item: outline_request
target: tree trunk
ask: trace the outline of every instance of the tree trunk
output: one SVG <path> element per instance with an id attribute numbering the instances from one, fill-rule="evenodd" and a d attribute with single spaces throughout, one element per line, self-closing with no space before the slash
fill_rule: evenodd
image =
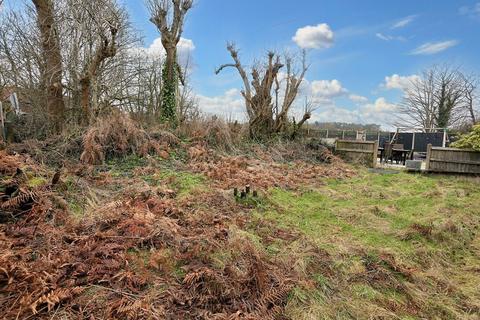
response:
<path id="1" fill-rule="evenodd" d="M 472 93 L 474 89 L 470 89 L 472 90 L 470 92 L 467 88 L 466 96 L 467 100 L 467 106 L 472 122 L 473 125 L 476 125 L 477 122 L 475 113 L 474 104 L 474 98 L 473 93 Z"/>
<path id="2" fill-rule="evenodd" d="M 81 92 L 80 97 L 82 112 L 83 114 L 80 122 L 84 124 L 88 124 L 90 120 L 90 83 L 91 83 L 90 78 L 88 76 L 81 78 L 80 84 L 80 88 Z"/>
<path id="3" fill-rule="evenodd" d="M 176 58 L 176 48 L 175 47 L 166 49 L 166 60 L 165 62 L 166 68 L 165 68 L 167 73 L 166 76 L 166 81 L 170 82 L 171 83 L 175 81 L 175 67 L 177 63 Z"/>
<path id="4" fill-rule="evenodd" d="M 166 48 L 166 59 L 164 67 L 164 73 L 162 76 L 163 80 L 162 83 L 161 120 L 169 122 L 172 126 L 176 126 L 177 122 L 176 112 L 177 106 L 177 98 L 176 91 L 177 93 L 178 82 L 176 74 L 176 67 L 177 63 L 176 58 L 176 47 L 168 46 Z"/>
<path id="5" fill-rule="evenodd" d="M 472 120 L 472 124 L 475 125 L 477 124 L 477 122 L 474 109 L 473 110 L 473 106 L 471 106 L 469 107 L 470 115 Z"/>
<path id="6" fill-rule="evenodd" d="M 62 59 L 58 33 L 55 26 L 54 10 L 52 0 L 32 0 L 36 10 L 39 30 L 40 30 L 43 53 L 44 65 L 44 70 L 42 77 L 46 87 L 46 94 L 47 108 L 52 125 L 53 130 L 57 133 L 61 132 L 64 120 L 65 104 L 63 99 L 62 80 Z"/>

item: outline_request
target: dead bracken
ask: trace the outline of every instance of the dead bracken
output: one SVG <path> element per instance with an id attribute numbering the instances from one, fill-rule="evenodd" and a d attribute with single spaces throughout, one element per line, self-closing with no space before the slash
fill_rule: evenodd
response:
<path id="1" fill-rule="evenodd" d="M 92 214 L 79 220 L 70 215 L 62 199 L 62 186 L 28 187 L 27 179 L 19 179 L 17 170 L 29 162 L 29 170 L 46 174 L 47 169 L 20 155 L 10 156 L 2 151 L 0 161 L 6 164 L 4 171 L 4 186 L 16 191 L 5 191 L 2 196 L 0 233 L 2 246 L 0 282 L 3 302 L 0 312 L 7 318 L 22 317 L 50 318 L 53 313 L 75 317 L 138 319 L 152 317 L 183 319 L 191 318 L 220 319 L 241 318 L 245 319 L 274 318 L 283 314 L 289 293 L 300 276 L 285 264 L 273 260 L 240 230 L 250 219 L 239 204 L 219 191 L 201 192 L 195 196 L 195 204 L 189 199 L 178 199 L 173 191 L 151 191 L 116 195 L 120 199 L 102 205 Z M 260 161 L 223 157 L 217 162 L 198 159 L 191 164 L 201 171 L 210 163 L 219 168 L 234 168 L 237 174 L 221 176 L 205 174 L 222 188 L 229 188 L 243 176 L 242 181 L 250 182 L 263 189 L 279 184 L 291 184 L 308 176 L 314 183 L 315 174 L 340 177 L 352 174 L 348 169 L 340 167 L 326 175 L 328 168 L 302 164 L 289 174 L 284 173 L 286 166 L 270 166 L 268 172 L 276 178 L 270 179 L 265 167 L 252 170 L 245 165 L 250 162 L 259 167 Z M 212 257 L 222 251 L 226 256 L 221 265 Z"/>

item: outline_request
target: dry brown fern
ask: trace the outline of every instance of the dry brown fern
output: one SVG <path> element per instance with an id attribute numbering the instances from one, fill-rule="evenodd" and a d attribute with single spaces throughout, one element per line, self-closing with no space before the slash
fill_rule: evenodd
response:
<path id="1" fill-rule="evenodd" d="M 1 204 L 1 208 L 4 210 L 10 209 L 17 209 L 22 205 L 29 202 L 34 202 L 38 199 L 39 199 L 41 195 L 36 191 L 26 191 L 28 192 L 23 192 L 16 196 L 12 198 L 7 200 Z"/>
<path id="2" fill-rule="evenodd" d="M 38 313 L 37 308 L 46 302 L 48 311 L 50 311 L 58 304 L 79 294 L 85 289 L 81 287 L 74 287 L 72 288 L 60 288 L 49 291 L 48 293 L 43 295 L 32 303 L 30 307 L 34 315 Z"/>
<path id="3" fill-rule="evenodd" d="M 282 284 L 277 287 L 272 288 L 265 293 L 255 301 L 255 311 L 262 313 L 271 313 L 276 310 L 274 313 L 278 312 L 278 307 L 282 308 L 289 294 L 293 287 L 291 284 Z"/>
<path id="4" fill-rule="evenodd" d="M 124 156 L 130 154 L 134 154 L 140 156 L 145 156 L 151 153 L 159 155 L 164 153 L 168 146 L 178 143 L 178 139 L 171 134 L 163 133 L 158 135 L 158 139 L 153 138 L 135 122 L 128 116 L 117 111 L 105 118 L 99 119 L 85 134 L 83 138 L 83 145 L 84 149 L 81 155 L 81 161 L 88 164 L 102 164 L 106 159 L 118 156 Z"/>

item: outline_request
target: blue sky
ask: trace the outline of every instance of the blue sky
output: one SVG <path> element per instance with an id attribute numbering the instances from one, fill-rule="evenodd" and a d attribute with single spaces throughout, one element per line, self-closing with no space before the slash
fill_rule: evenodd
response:
<path id="1" fill-rule="evenodd" d="M 268 0 L 196 0 L 193 9 L 189 12 L 184 30 L 182 47 L 192 55 L 194 64 L 192 71 L 191 82 L 202 108 L 207 112 L 238 118 L 244 116 L 243 103 L 239 94 L 242 85 L 236 71 L 231 69 L 218 76 L 214 75 L 214 68 L 231 61 L 225 46 L 228 41 L 234 41 L 240 49 L 243 63 L 248 65 L 271 49 L 294 52 L 306 46 L 310 65 L 303 95 L 308 95 L 316 104 L 313 120 L 330 121 L 378 122 L 388 126 L 394 105 L 400 101 L 406 79 L 420 74 L 423 69 L 433 65 L 445 63 L 461 67 L 469 72 L 480 73 L 480 0 L 300 0 L 290 1 Z M 159 46 L 157 29 L 149 21 L 149 14 L 142 0 L 122 0 L 129 12 L 133 25 L 144 37 L 144 47 Z"/>

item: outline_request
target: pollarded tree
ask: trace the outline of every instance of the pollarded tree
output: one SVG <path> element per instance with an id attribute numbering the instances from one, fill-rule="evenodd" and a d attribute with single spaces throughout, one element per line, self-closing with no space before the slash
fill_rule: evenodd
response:
<path id="1" fill-rule="evenodd" d="M 288 114 L 298 94 L 302 82 L 308 69 L 305 52 L 303 52 L 301 62 L 301 68 L 299 72 L 294 71 L 295 60 L 287 56 L 283 61 L 278 55 L 273 52 L 268 53 L 266 63 L 252 67 L 250 80 L 245 69 L 240 60 L 237 49 L 234 44 L 230 44 L 226 47 L 235 63 L 225 64 L 221 66 L 215 71 L 218 75 L 224 68 L 231 67 L 236 68 L 244 84 L 244 88 L 241 93 L 244 98 L 247 114 L 249 118 L 249 124 L 250 136 L 253 138 L 261 138 L 268 137 L 276 133 L 286 133 L 289 127 Z M 300 125 L 310 118 L 310 111 L 306 110 L 302 119 L 299 123 Z M 280 70 L 286 66 L 286 73 L 280 73 Z M 299 125 L 295 125 L 295 130 L 299 129 Z"/>
<path id="2" fill-rule="evenodd" d="M 174 125 L 177 121 L 177 117 L 176 113 L 177 107 L 177 91 L 179 79 L 183 85 L 182 72 L 177 61 L 177 46 L 181 38 L 183 31 L 183 26 L 185 17 L 188 11 L 192 8 L 193 0 L 147 0 L 147 4 L 151 14 L 150 20 L 157 28 L 161 35 L 161 41 L 166 53 L 166 57 L 162 75 L 162 119 L 168 121 Z"/>
<path id="3" fill-rule="evenodd" d="M 99 114 L 107 112 L 113 100 L 124 100 L 122 87 L 128 85 L 133 76 L 124 72 L 129 69 L 123 67 L 131 62 L 125 58 L 133 47 L 140 45 L 131 29 L 126 9 L 116 0 L 58 0 L 61 19 L 61 38 L 64 61 L 64 77 L 65 87 L 71 112 L 69 113 L 76 122 L 87 124 Z"/>
<path id="4" fill-rule="evenodd" d="M 36 10 L 38 27 L 40 32 L 42 47 L 43 58 L 42 75 L 42 81 L 46 91 L 46 96 L 47 108 L 54 132 L 60 132 L 63 126 L 64 118 L 65 104 L 63 98 L 62 75 L 62 58 L 59 37 L 55 15 L 54 5 L 52 0 L 32 0 Z"/>
<path id="5" fill-rule="evenodd" d="M 90 108 L 92 82 L 96 81 L 99 68 L 106 59 L 114 57 L 117 52 L 117 46 L 116 41 L 119 28 L 119 16 L 114 10 L 110 19 L 105 20 L 104 23 L 100 24 L 98 36 L 99 36 L 97 46 L 92 58 L 88 62 L 85 66 L 80 82 L 81 86 L 81 104 L 85 119 L 87 123 L 90 121 L 92 114 Z M 98 100 L 96 96 L 92 99 L 95 104 Z M 94 106 L 94 110 L 98 108 Z"/>

